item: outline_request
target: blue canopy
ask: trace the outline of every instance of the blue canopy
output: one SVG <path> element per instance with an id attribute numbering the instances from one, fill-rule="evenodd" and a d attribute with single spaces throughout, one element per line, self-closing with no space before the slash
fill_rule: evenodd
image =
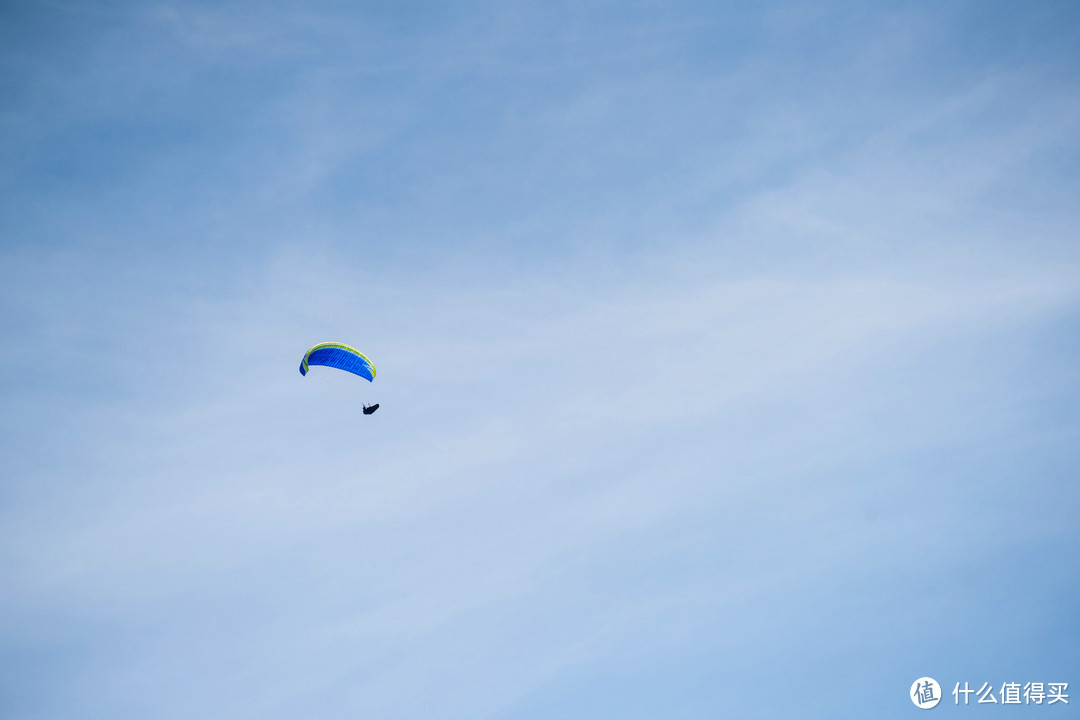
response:
<path id="1" fill-rule="evenodd" d="M 372 382 L 376 374 L 376 370 L 370 360 L 353 348 L 340 343 L 327 342 L 315 345 L 307 351 L 300 365 L 300 374 L 306 375 L 310 366 L 319 365 L 340 369 L 355 374 Z"/>

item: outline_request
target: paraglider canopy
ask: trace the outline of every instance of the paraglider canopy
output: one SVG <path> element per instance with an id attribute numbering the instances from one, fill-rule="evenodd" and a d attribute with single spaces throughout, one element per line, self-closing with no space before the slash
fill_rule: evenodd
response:
<path id="1" fill-rule="evenodd" d="M 365 405 L 363 407 L 363 414 L 368 415 L 372 414 L 379 408 L 379 404 L 377 403 L 371 406 Z"/>
<path id="2" fill-rule="evenodd" d="M 310 366 L 319 365 L 335 368 L 355 374 L 372 382 L 376 374 L 376 370 L 370 360 L 358 351 L 347 345 L 339 343 L 326 342 L 315 345 L 307 351 L 300 365 L 300 374 L 306 375 Z"/>

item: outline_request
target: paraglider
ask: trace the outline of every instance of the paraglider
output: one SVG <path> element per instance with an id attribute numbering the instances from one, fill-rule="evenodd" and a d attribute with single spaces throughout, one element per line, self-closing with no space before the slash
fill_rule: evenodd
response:
<path id="1" fill-rule="evenodd" d="M 311 366 L 324 366 L 339 369 L 366 378 L 369 382 L 374 380 L 376 371 L 370 360 L 357 350 L 347 345 L 340 343 L 326 342 L 315 345 L 307 351 L 300 365 L 300 374 L 306 376 Z M 371 406 L 363 405 L 363 414 L 369 415 L 375 412 L 379 407 L 377 403 Z"/>

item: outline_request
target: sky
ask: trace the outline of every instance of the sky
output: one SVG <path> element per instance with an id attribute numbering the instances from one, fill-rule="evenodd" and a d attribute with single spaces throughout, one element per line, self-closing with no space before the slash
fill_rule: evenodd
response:
<path id="1" fill-rule="evenodd" d="M 0 717 L 15 719 L 361 718 L 463 720 L 921 717 L 908 692 L 916 678 L 936 678 L 943 696 L 936 717 L 1068 718 L 1080 702 L 1080 143 L 1080 7 L 1071 2 L 411 2 L 12 2 L 0 6 L 0 451 Z M 374 383 L 324 368 L 298 374 L 303 352 L 320 341 L 348 342 L 366 354 L 379 371 Z M 1005 706 L 1005 683 L 1068 683 L 1069 703 Z M 993 687 L 994 707 L 951 694 L 962 684 Z"/>

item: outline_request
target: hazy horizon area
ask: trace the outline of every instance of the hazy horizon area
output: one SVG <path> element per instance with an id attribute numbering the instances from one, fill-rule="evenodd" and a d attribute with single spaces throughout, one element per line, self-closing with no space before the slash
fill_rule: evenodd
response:
<path id="1" fill-rule="evenodd" d="M 934 713 L 1064 718 L 1080 703 L 1080 236 L 1080 6 L 1062 2 L 719 2 L 439 3 L 71 2 L 6 2 L 0 12 L 0 336 L 8 366 L 0 383 L 0 713 L 5 718 L 205 718 L 540 719 L 899 718 L 921 714 L 907 694 L 917 677 L 935 677 L 945 695 Z M 354 345 L 378 368 L 374 383 L 322 367 L 300 376 L 303 352 L 322 340 Z M 1069 683 L 1069 703 L 1004 707 L 1005 683 Z M 955 706 L 952 689 L 989 683 L 1001 709 Z"/>

